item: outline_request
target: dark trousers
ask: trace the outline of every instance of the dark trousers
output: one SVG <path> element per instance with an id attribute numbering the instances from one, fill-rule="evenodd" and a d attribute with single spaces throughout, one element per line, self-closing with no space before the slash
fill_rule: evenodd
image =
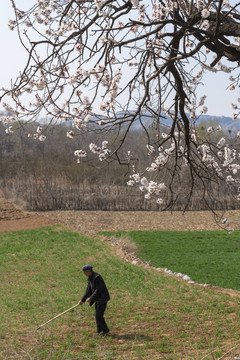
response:
<path id="1" fill-rule="evenodd" d="M 98 333 L 102 332 L 105 333 L 109 332 L 109 329 L 105 321 L 104 317 L 104 313 L 106 309 L 107 305 L 107 302 L 103 303 L 96 302 L 95 305 L 95 315 L 97 327 L 97 331 Z"/>

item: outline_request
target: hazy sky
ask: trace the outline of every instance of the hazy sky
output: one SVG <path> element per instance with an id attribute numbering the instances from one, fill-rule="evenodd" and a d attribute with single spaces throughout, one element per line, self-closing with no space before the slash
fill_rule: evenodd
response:
<path id="1" fill-rule="evenodd" d="M 10 0 L 2 0 L 0 3 L 0 42 L 1 46 L 0 67 L 0 87 L 10 85 L 10 79 L 15 77 L 24 66 L 26 57 L 25 52 L 19 42 L 16 31 L 10 31 L 8 28 L 8 19 L 14 19 L 13 10 L 11 6 Z M 217 74 L 213 74 L 209 73 L 205 79 L 203 87 L 199 91 L 199 96 L 207 95 L 207 99 L 205 104 L 209 109 L 208 114 L 220 116 L 222 115 L 231 117 L 233 112 L 231 105 L 232 102 L 236 102 L 236 100 L 239 96 L 239 90 L 230 91 L 225 89 L 229 84 L 228 79 L 230 75 L 221 73 Z M 15 0 L 17 5 L 22 9 L 28 9 L 29 5 L 33 4 L 33 0 Z"/>

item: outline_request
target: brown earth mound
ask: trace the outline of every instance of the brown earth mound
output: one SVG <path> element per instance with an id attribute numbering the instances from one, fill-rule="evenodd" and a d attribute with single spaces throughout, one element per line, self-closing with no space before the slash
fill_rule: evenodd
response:
<path id="1" fill-rule="evenodd" d="M 19 209 L 13 204 L 8 202 L 3 199 L 0 199 L 0 232 L 20 230 L 36 228 L 52 225 L 57 223 L 53 219 L 49 219 L 45 217 L 41 216 L 37 214 L 33 214 L 23 211 Z"/>

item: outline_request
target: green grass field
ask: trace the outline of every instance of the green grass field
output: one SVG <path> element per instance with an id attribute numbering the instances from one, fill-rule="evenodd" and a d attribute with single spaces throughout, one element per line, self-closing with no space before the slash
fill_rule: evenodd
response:
<path id="1" fill-rule="evenodd" d="M 224 231 L 131 231 L 133 232 L 104 233 L 104 235 L 118 237 L 127 237 L 138 245 L 138 256 L 142 259 L 150 262 L 153 267 L 168 268 L 174 272 L 179 272 L 189 275 L 194 282 L 201 283 L 205 283 L 222 287 L 240 290 L 240 232 L 236 231 L 230 234 Z"/>
<path id="2" fill-rule="evenodd" d="M 158 272 L 135 266 L 115 256 L 114 248 L 98 239 L 92 239 L 59 226 L 15 232 L 0 233 L 0 360 L 16 360 L 20 359 L 85 360 L 166 359 L 170 360 L 189 359 L 217 359 L 234 346 L 239 346 L 240 311 L 239 298 L 220 293 L 212 290 L 190 285 L 185 282 Z M 106 315 L 106 319 L 111 330 L 111 336 L 100 339 L 95 333 L 94 309 L 85 304 L 62 316 L 39 330 L 36 330 L 38 326 L 59 313 L 76 304 L 82 296 L 86 286 L 86 279 L 80 269 L 84 263 L 92 263 L 96 271 L 102 274 L 108 286 L 111 296 Z"/>

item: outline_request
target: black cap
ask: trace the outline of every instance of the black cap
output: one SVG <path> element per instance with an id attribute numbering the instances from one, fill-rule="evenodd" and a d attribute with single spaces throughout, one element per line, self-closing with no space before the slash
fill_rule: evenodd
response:
<path id="1" fill-rule="evenodd" d="M 82 267 L 82 271 L 88 270 L 92 270 L 93 267 L 92 266 L 88 264 L 89 265 L 85 265 Z"/>

